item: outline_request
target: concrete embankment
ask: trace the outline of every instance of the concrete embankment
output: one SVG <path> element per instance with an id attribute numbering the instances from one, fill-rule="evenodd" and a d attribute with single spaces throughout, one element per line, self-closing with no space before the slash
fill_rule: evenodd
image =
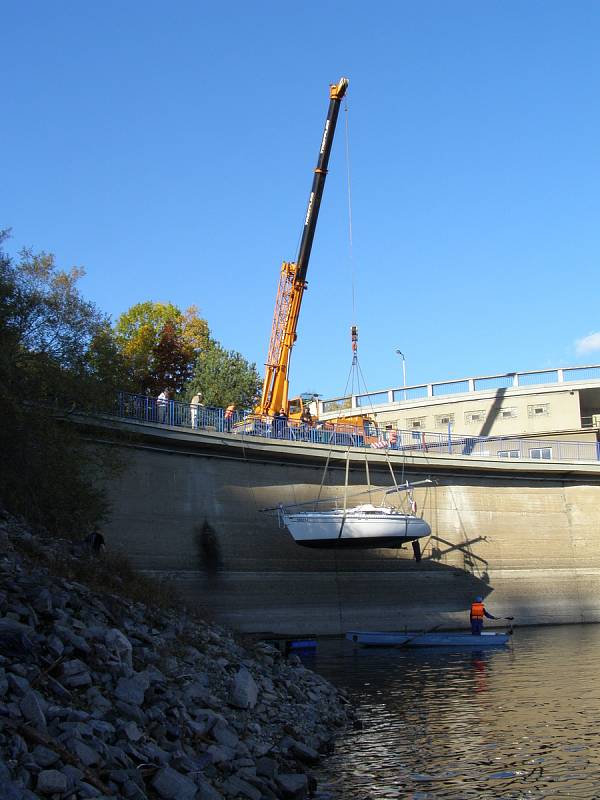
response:
<path id="1" fill-rule="evenodd" d="M 457 628 L 467 624 L 469 605 L 476 594 L 484 596 L 491 610 L 499 616 L 515 615 L 521 625 L 600 621 L 600 468 L 597 463 L 524 462 L 427 452 L 389 455 L 398 481 L 431 477 L 435 484 L 415 490 L 419 511 L 431 525 L 432 535 L 423 543 L 423 561 L 415 563 L 410 549 L 362 551 L 311 550 L 297 546 L 273 516 L 259 510 L 282 503 L 307 501 L 317 495 L 329 456 L 324 495 L 340 496 L 344 482 L 346 449 L 174 428 L 104 419 L 89 425 L 90 438 L 118 448 L 128 464 L 123 477 L 109 487 L 113 510 L 105 532 L 110 547 L 127 552 L 139 568 L 173 578 L 189 599 L 211 610 L 217 620 L 240 630 L 331 634 L 356 629 L 444 626 Z M 367 490 L 366 452 L 356 449 L 350 455 L 351 491 Z M 368 451 L 370 485 L 389 486 L 392 481 L 384 454 Z"/>
<path id="2" fill-rule="evenodd" d="M 185 614 L 185 609 L 162 610 L 113 593 L 94 591 L 75 578 L 81 573 L 92 574 L 107 568 L 106 562 L 66 543 L 31 534 L 26 525 L 0 512 L 0 798 L 9 800 L 106 798 L 200 800 L 329 797 L 316 789 L 311 770 L 331 748 L 333 735 L 345 726 L 353 714 L 343 696 L 324 679 L 304 668 L 296 656 L 284 659 L 276 649 L 262 642 L 247 651 L 225 629 Z"/>

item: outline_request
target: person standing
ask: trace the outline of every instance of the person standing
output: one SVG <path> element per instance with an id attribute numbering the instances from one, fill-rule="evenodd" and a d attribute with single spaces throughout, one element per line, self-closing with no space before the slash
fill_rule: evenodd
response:
<path id="1" fill-rule="evenodd" d="M 491 615 L 485 608 L 482 596 L 480 596 L 475 598 L 475 599 L 471 605 L 470 614 L 471 633 L 474 635 L 481 635 L 484 617 L 495 620 L 500 618 Z"/>
<path id="2" fill-rule="evenodd" d="M 192 397 L 190 405 L 190 411 L 191 427 L 194 429 L 198 428 L 204 422 L 201 419 L 201 411 L 204 407 L 202 401 L 202 393 L 198 393 Z"/>
<path id="3" fill-rule="evenodd" d="M 170 401 L 170 393 L 168 388 L 165 388 L 158 396 L 157 401 L 158 421 L 163 423 L 167 422 L 169 399 Z"/>
<path id="4" fill-rule="evenodd" d="M 235 410 L 235 404 L 231 403 L 227 407 L 224 414 L 224 430 L 230 433 L 233 422 L 233 418 Z"/>

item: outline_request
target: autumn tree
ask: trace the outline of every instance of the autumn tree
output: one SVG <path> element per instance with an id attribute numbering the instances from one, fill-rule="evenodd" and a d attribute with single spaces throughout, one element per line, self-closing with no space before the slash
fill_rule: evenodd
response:
<path id="1" fill-rule="evenodd" d="M 171 321 L 167 321 L 163 327 L 157 344 L 152 353 L 152 372 L 148 379 L 147 385 L 152 391 L 157 392 L 167 387 L 179 394 L 184 389 L 192 374 L 194 363 L 195 353 L 192 347 L 177 330 L 175 324 Z"/>
<path id="2" fill-rule="evenodd" d="M 179 392 L 191 373 L 198 355 L 209 339 L 208 323 L 199 316 L 197 308 L 193 305 L 184 312 L 171 303 L 146 301 L 133 306 L 119 317 L 115 325 L 115 335 L 119 350 L 128 366 L 130 381 L 134 391 L 141 392 L 164 388 L 164 378 L 160 377 L 161 373 L 165 376 L 172 372 L 178 379 L 172 386 Z M 167 364 L 169 351 L 175 360 L 172 365 Z"/>

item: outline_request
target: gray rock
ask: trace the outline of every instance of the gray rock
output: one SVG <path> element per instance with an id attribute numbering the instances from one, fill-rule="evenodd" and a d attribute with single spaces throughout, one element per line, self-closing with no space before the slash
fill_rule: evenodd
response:
<path id="1" fill-rule="evenodd" d="M 92 680 L 91 676 L 89 672 L 82 672 L 62 679 L 65 685 L 71 688 L 79 688 L 89 686 L 92 684 Z"/>
<path id="2" fill-rule="evenodd" d="M 225 721 L 219 720 L 214 726 L 211 733 L 217 743 L 228 746 L 235 750 L 239 742 L 239 737 L 230 728 Z"/>
<path id="3" fill-rule="evenodd" d="M 51 676 L 48 675 L 46 679 L 48 687 L 55 695 L 63 700 L 68 701 L 72 698 L 71 692 L 66 688 L 58 681 Z"/>
<path id="4" fill-rule="evenodd" d="M 197 779 L 198 793 L 195 800 L 223 800 L 223 795 L 219 792 L 208 782 L 202 779 Z"/>
<path id="5" fill-rule="evenodd" d="M 100 754 L 93 748 L 84 742 L 78 739 L 70 739 L 68 745 L 70 751 L 87 767 L 99 764 L 102 760 Z"/>
<path id="6" fill-rule="evenodd" d="M 224 745 L 210 745 L 206 751 L 211 758 L 212 763 L 216 764 L 232 761 L 235 755 L 233 750 Z"/>
<path id="7" fill-rule="evenodd" d="M 36 790 L 43 794 L 47 794 L 64 793 L 67 789 L 68 781 L 66 775 L 57 770 L 42 770 L 38 776 Z"/>
<path id="8" fill-rule="evenodd" d="M 191 779 L 180 773 L 170 767 L 165 767 L 156 774 L 152 781 L 152 786 L 163 800 L 193 800 L 197 793 L 198 789 L 196 785 Z"/>
<path id="9" fill-rule="evenodd" d="M 9 686 L 5 671 L 3 668 L 0 668 L 0 697 L 4 697 L 7 694 Z"/>
<path id="10" fill-rule="evenodd" d="M 0 653 L 12 657 L 16 654 L 30 654 L 34 648 L 34 645 L 31 636 L 33 632 L 31 628 L 16 621 L 9 618 L 0 619 Z"/>
<path id="11" fill-rule="evenodd" d="M 79 659 L 72 659 L 62 663 L 61 672 L 63 678 L 72 677 L 80 674 L 89 672 L 88 665 Z"/>
<path id="12" fill-rule="evenodd" d="M 234 797 L 240 797 L 247 798 L 250 800 L 261 800 L 262 792 L 257 788 L 236 775 L 233 775 L 224 781 L 223 787 L 226 792 Z"/>
<path id="13" fill-rule="evenodd" d="M 252 676 L 248 670 L 242 667 L 235 675 L 229 698 L 230 704 L 237 708 L 246 709 L 251 709 L 255 707 L 258 695 L 258 687 Z"/>
<path id="14" fill-rule="evenodd" d="M 32 758 L 40 767 L 45 768 L 49 767 L 59 761 L 60 757 L 56 752 L 42 745 L 37 745 L 32 752 Z"/>
<path id="15" fill-rule="evenodd" d="M 115 696 L 120 700 L 127 703 L 135 705 L 142 705 L 144 701 L 145 692 L 148 688 L 149 684 L 147 677 L 142 675 L 137 675 L 131 678 L 120 678 L 115 691 Z"/>
<path id="16" fill-rule="evenodd" d="M 284 798 L 289 798 L 292 800 L 300 800 L 306 797 L 308 792 L 308 781 L 306 775 L 294 773 L 283 773 L 276 776 L 276 781 L 282 792 Z"/>
<path id="17" fill-rule="evenodd" d="M 266 777 L 270 779 L 274 778 L 276 776 L 278 769 L 278 763 L 275 759 L 264 756 L 260 758 L 256 761 L 256 767 L 257 775 Z"/>
<path id="18" fill-rule="evenodd" d="M 30 689 L 29 681 L 25 678 L 11 672 L 7 674 L 8 687 L 11 692 L 20 696 L 24 696 Z"/>
<path id="19" fill-rule="evenodd" d="M 107 648 L 113 659 L 120 665 L 130 674 L 132 670 L 132 645 L 128 638 L 118 629 L 112 628 L 106 633 L 104 641 Z"/>
<path id="20" fill-rule="evenodd" d="M 97 788 L 90 784 L 82 780 L 78 785 L 78 790 L 80 798 L 93 798 L 101 796 L 101 793 Z"/>
<path id="21" fill-rule="evenodd" d="M 124 726 L 123 730 L 125 734 L 129 740 L 135 742 L 139 741 L 142 737 L 143 733 L 138 727 L 135 721 L 130 721 Z"/>
<path id="22" fill-rule="evenodd" d="M 23 698 L 19 705 L 21 711 L 24 717 L 33 724 L 34 727 L 43 732 L 47 731 L 47 724 L 40 696 L 35 691 L 29 691 Z"/>
<path id="23" fill-rule="evenodd" d="M 318 763 L 320 760 L 320 756 L 318 752 L 312 748 L 296 740 L 294 740 L 290 748 L 291 751 L 296 758 L 304 763 L 312 765 Z"/>
<path id="24" fill-rule="evenodd" d="M 61 657 L 65 650 L 65 647 L 61 639 L 53 635 L 48 638 L 48 648 L 52 654 L 59 658 Z"/>
<path id="25" fill-rule="evenodd" d="M 72 631 L 71 629 L 65 626 L 56 624 L 55 627 L 56 632 L 58 633 L 62 640 L 68 642 L 75 649 L 85 654 L 91 654 L 91 648 L 85 639 Z"/>

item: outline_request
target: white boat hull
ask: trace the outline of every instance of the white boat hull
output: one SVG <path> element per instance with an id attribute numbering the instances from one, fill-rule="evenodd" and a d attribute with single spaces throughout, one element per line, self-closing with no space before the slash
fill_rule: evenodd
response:
<path id="1" fill-rule="evenodd" d="M 371 547 L 378 546 L 397 546 L 403 542 L 411 542 L 431 534 L 431 529 L 426 521 L 413 515 L 397 513 L 390 513 L 387 509 L 379 514 L 372 513 L 362 514 L 350 510 L 345 514 L 341 511 L 290 513 L 282 512 L 282 520 L 297 544 L 314 547 L 323 546 L 342 545 Z"/>

